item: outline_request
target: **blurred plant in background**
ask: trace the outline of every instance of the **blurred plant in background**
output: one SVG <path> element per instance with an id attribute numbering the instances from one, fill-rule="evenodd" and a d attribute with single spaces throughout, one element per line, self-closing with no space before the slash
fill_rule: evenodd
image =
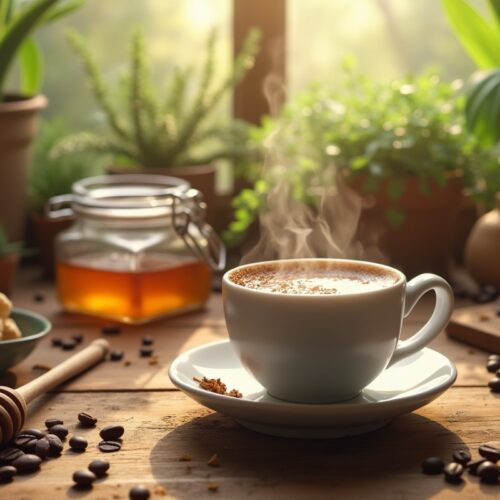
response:
<path id="1" fill-rule="evenodd" d="M 67 127 L 62 119 L 55 118 L 51 120 L 42 122 L 40 134 L 35 144 L 34 156 L 28 179 L 28 193 L 32 210 L 43 215 L 45 205 L 51 197 L 71 193 L 73 183 L 79 180 L 93 175 L 97 175 L 103 172 L 104 159 L 94 154 L 81 152 L 58 157 L 54 157 L 51 153 L 56 144 L 69 134 Z"/>
<path id="2" fill-rule="evenodd" d="M 15 61 L 19 63 L 20 75 L 20 93 L 24 96 L 33 96 L 39 91 L 43 78 L 43 58 L 37 43 L 31 36 L 32 32 L 39 27 L 57 20 L 69 14 L 84 4 L 85 0 L 41 0 L 26 2 L 15 0 L 0 0 L 0 102 L 4 97 L 8 75 Z"/>
<path id="3" fill-rule="evenodd" d="M 111 155 L 119 162 L 147 168 L 163 168 L 207 164 L 218 159 L 232 159 L 241 157 L 246 153 L 240 145 L 246 133 L 246 126 L 242 122 L 216 123 L 214 116 L 218 104 L 254 64 L 254 58 L 258 50 L 259 34 L 255 29 L 249 33 L 241 53 L 236 57 L 233 67 L 221 83 L 214 85 L 214 76 L 216 72 L 215 52 L 216 36 L 214 31 L 210 34 L 206 46 L 205 62 L 198 72 L 191 67 L 175 68 L 169 76 L 163 97 L 153 88 L 146 59 L 144 39 L 140 30 L 134 33 L 131 43 L 129 70 L 123 79 L 117 92 L 123 99 L 117 107 L 83 38 L 74 32 L 70 33 L 70 41 L 83 60 L 95 98 L 105 115 L 109 129 L 107 136 L 86 132 L 64 139 L 54 152 L 55 156 L 85 151 Z"/>
<path id="4" fill-rule="evenodd" d="M 436 72 L 432 71 L 387 82 L 376 81 L 359 71 L 354 60 L 350 57 L 344 61 L 344 79 L 341 85 L 331 88 L 321 85 L 313 85 L 290 101 L 277 119 L 265 118 L 261 127 L 252 130 L 250 148 L 254 150 L 260 146 L 266 167 L 262 170 L 255 166 L 247 168 L 249 177 L 254 181 L 254 188 L 244 190 L 233 202 L 235 218 L 224 235 L 229 246 L 239 243 L 259 212 L 265 209 L 266 195 L 279 179 L 286 178 L 293 198 L 313 205 L 317 200 L 315 188 L 326 184 L 325 176 L 331 177 L 333 170 L 349 182 L 360 183 L 365 194 L 373 194 L 384 188 L 388 199 L 396 203 L 405 193 L 407 178 L 418 178 L 420 192 L 427 195 L 431 181 L 444 187 L 450 175 L 458 171 L 466 185 L 472 185 L 483 157 L 474 139 L 465 131 L 464 98 L 461 92 L 462 81 L 442 82 Z M 395 228 L 404 221 L 404 214 L 395 208 L 387 210 L 386 217 Z"/>

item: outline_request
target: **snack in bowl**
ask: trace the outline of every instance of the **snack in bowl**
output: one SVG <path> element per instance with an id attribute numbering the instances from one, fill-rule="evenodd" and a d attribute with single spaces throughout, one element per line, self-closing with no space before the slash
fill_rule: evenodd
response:
<path id="1" fill-rule="evenodd" d="M 7 296 L 0 292 L 0 341 L 5 340 L 10 340 L 22 337 L 22 335 L 20 330 L 14 319 L 10 318 L 12 310 L 12 303 Z"/>

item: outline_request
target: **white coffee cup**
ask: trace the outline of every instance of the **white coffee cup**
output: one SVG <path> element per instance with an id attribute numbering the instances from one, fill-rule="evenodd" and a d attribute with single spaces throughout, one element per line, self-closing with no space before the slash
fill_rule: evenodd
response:
<path id="1" fill-rule="evenodd" d="M 299 403 L 334 403 L 354 398 L 388 366 L 420 350 L 439 334 L 449 320 L 453 307 L 453 294 L 448 282 L 435 274 L 422 274 L 407 282 L 402 272 L 387 266 L 366 262 L 335 259 L 293 259 L 282 261 L 248 264 L 229 271 L 224 276 L 222 285 L 225 317 L 230 339 L 243 364 L 273 397 Z M 305 262 L 314 265 L 314 261 L 328 262 L 335 266 L 344 263 L 361 264 L 379 273 L 388 273 L 396 279 L 387 286 L 364 292 L 347 294 L 290 294 L 265 291 L 238 284 L 230 277 L 263 265 L 279 266 Z M 399 340 L 403 320 L 422 296 L 432 289 L 435 293 L 436 299 L 434 311 L 425 325 L 407 341 Z"/>

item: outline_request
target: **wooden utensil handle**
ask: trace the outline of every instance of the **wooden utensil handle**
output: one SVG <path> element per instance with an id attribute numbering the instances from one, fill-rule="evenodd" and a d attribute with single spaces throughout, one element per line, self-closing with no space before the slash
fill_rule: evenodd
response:
<path id="1" fill-rule="evenodd" d="M 50 390 L 92 366 L 103 359 L 109 350 L 109 343 L 103 339 L 99 339 L 93 341 L 90 345 L 76 354 L 50 370 L 36 379 L 19 388 L 18 391 L 24 398 L 27 404 L 40 395 Z"/>

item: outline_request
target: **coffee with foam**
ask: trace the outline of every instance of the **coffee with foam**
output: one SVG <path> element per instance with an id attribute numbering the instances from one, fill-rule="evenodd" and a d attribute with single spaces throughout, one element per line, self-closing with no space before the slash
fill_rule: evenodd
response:
<path id="1" fill-rule="evenodd" d="M 279 261 L 235 270 L 230 275 L 230 280 L 234 283 L 251 289 L 280 294 L 299 295 L 341 295 L 361 293 L 387 288 L 395 284 L 401 278 L 391 270 L 362 263 L 337 261 L 311 261 L 303 260 L 299 262 L 283 263 Z"/>

